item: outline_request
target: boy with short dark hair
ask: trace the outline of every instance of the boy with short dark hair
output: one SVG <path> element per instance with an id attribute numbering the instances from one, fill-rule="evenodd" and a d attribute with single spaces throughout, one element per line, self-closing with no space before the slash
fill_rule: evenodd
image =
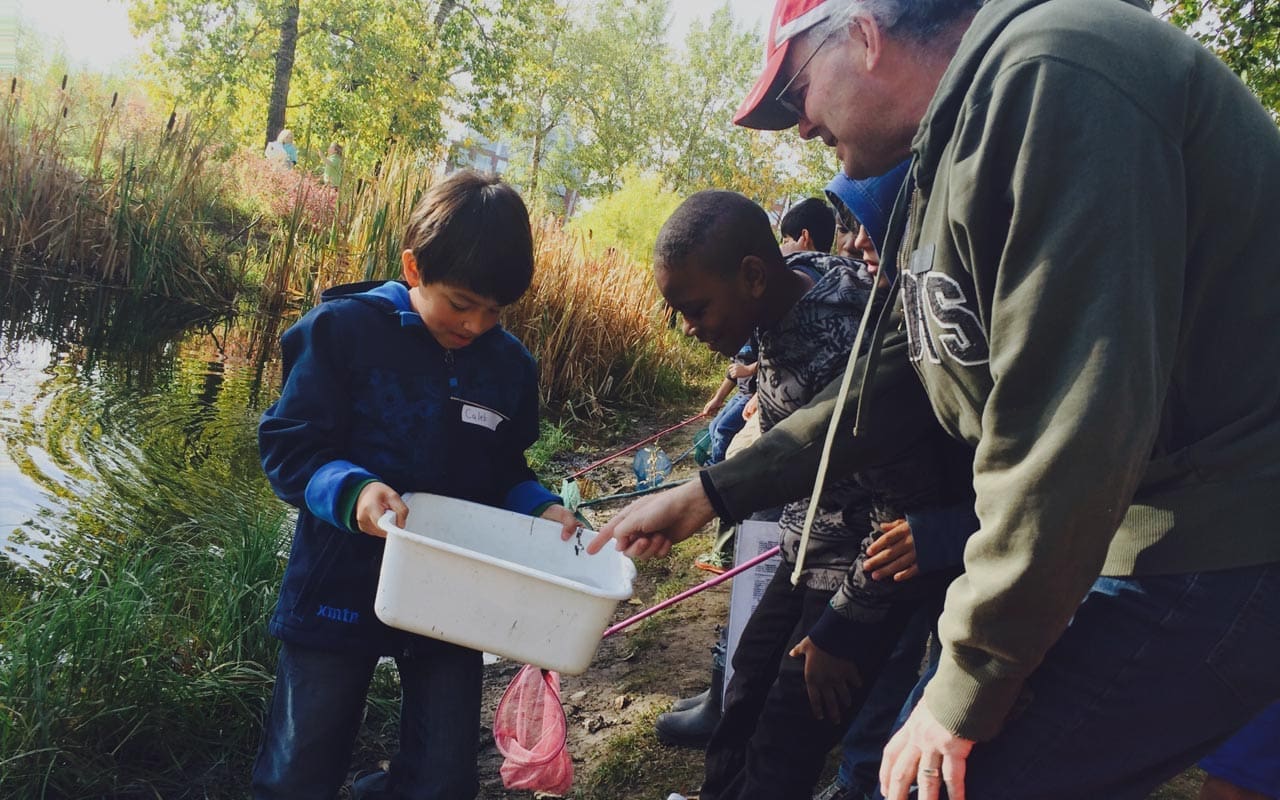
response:
<path id="1" fill-rule="evenodd" d="M 281 338 L 285 384 L 280 399 L 264 413 L 258 430 L 263 467 L 276 494 L 299 509 L 293 544 L 270 633 L 282 640 L 275 690 L 253 776 L 254 798 L 333 798 L 345 777 L 374 667 L 383 655 L 395 658 L 402 688 L 400 747 L 389 774 L 376 776 L 381 797 L 455 799 L 476 796 L 482 658 L 480 652 L 389 628 L 374 617 L 373 604 L 385 542 L 377 520 L 389 509 L 403 526 L 407 512 L 400 493 L 432 492 L 560 521 L 565 539 L 573 533 L 577 520 L 534 478 L 523 453 L 538 437 L 538 398 L 535 363 L 525 347 L 497 325 L 499 310 L 526 292 L 534 269 L 528 212 L 518 194 L 496 178 L 463 171 L 431 187 L 410 218 L 401 255 L 405 282 L 371 282 L 334 289 Z"/>
<path id="2" fill-rule="evenodd" d="M 851 710 L 856 710 L 907 619 L 942 580 L 876 581 L 863 569 L 871 544 L 901 522 L 906 511 L 956 502 L 966 483 L 956 475 L 967 469 L 967 453 L 961 460 L 948 460 L 940 430 L 897 460 L 826 485 L 812 529 L 798 587 L 790 584 L 791 566 L 779 568 L 747 624 L 733 658 L 734 673 L 726 693 L 722 717 L 708 745 L 702 800 L 808 798 L 827 752 L 842 736 Z M 758 395 L 764 432 L 806 403 L 845 368 L 870 293 L 871 279 L 861 262 L 812 252 L 782 256 L 762 208 L 733 192 L 707 191 L 690 196 L 663 226 L 655 250 L 655 281 L 669 304 L 684 316 L 684 331 L 727 356 L 754 331 L 759 341 Z M 808 498 L 784 506 L 780 521 L 784 565 L 796 564 Z"/>
<path id="3" fill-rule="evenodd" d="M 814 251 L 822 253 L 830 253 L 834 239 L 836 221 L 833 208 L 820 198 L 806 198 L 795 205 L 783 216 L 779 224 L 779 230 L 781 237 L 781 250 L 784 255 L 805 251 Z"/>

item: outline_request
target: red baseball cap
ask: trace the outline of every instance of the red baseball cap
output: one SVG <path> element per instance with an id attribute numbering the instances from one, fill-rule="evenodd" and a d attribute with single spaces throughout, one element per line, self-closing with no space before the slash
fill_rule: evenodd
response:
<path id="1" fill-rule="evenodd" d="M 789 45 L 799 34 L 828 19 L 837 4 L 828 0 L 777 0 L 765 44 L 765 66 L 760 76 L 734 115 L 733 123 L 745 127 L 764 130 L 782 130 L 797 124 L 796 115 L 776 103 L 776 95 L 786 81 L 779 81 L 779 71 L 787 56 Z"/>

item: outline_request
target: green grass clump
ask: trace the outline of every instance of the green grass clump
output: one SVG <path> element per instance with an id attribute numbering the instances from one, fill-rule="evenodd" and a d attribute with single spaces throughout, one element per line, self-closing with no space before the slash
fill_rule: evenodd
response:
<path id="1" fill-rule="evenodd" d="M 1 783 L 5 796 L 54 797 L 110 796 L 143 790 L 169 796 L 203 782 L 237 781 L 260 735 L 260 716 L 270 690 L 275 648 L 264 630 L 279 578 L 283 513 L 256 513 L 247 498 L 226 497 L 225 505 L 159 539 L 100 543 L 96 559 L 41 574 L 41 588 L 28 603 L 0 619 L 0 697 L 6 698 L 0 713 L 0 752 L 5 754 Z"/>

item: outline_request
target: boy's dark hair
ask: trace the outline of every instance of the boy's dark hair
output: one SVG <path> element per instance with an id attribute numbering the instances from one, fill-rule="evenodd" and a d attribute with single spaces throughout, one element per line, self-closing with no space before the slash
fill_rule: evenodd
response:
<path id="1" fill-rule="evenodd" d="M 654 265 L 673 266 L 686 266 L 691 256 L 698 255 L 698 265 L 723 275 L 733 274 L 747 255 L 754 255 L 775 263 L 782 263 L 782 256 L 767 214 L 760 206 L 741 194 L 720 190 L 704 190 L 691 195 L 670 216 L 659 231 L 654 253 Z"/>
<path id="2" fill-rule="evenodd" d="M 808 230 L 815 250 L 824 253 L 829 253 L 834 241 L 835 217 L 833 209 L 824 200 L 817 198 L 806 198 L 795 205 L 784 215 L 779 225 L 780 234 L 785 237 L 798 240 L 804 230 Z"/>
<path id="3" fill-rule="evenodd" d="M 424 195 L 410 217 L 403 241 L 403 248 L 412 251 L 424 283 L 446 283 L 459 286 L 504 305 L 515 302 L 530 287 L 533 271 L 532 235 L 527 209 L 519 194 L 497 176 L 462 170 L 433 185 Z"/>

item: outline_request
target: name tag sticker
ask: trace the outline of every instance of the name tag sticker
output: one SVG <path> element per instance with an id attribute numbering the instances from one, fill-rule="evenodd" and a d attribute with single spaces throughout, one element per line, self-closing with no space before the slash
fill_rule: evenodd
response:
<path id="1" fill-rule="evenodd" d="M 484 427 L 493 432 L 504 419 L 500 413 L 486 408 L 464 403 L 461 412 L 461 418 L 463 422 Z"/>

